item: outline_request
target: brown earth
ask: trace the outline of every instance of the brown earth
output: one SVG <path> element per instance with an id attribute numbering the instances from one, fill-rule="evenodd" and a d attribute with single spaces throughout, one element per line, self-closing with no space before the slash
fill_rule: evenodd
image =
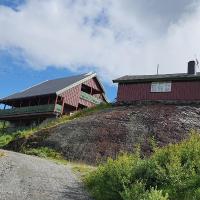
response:
<path id="1" fill-rule="evenodd" d="M 53 128 L 44 130 L 37 133 L 27 139 L 19 139 L 9 144 L 6 148 L 11 150 L 18 151 L 25 147 L 30 147 L 35 148 L 45 146 L 53 148 L 62 153 L 68 160 L 81 161 L 94 164 L 104 160 L 110 157 L 114 158 L 121 152 L 133 152 L 136 147 L 140 143 L 143 155 L 149 155 L 152 150 L 152 137 L 159 147 L 171 143 L 175 143 L 182 140 L 188 136 L 191 130 L 200 130 L 200 106 L 188 106 L 166 105 L 158 105 L 120 106 L 107 109 L 66 123 Z"/>

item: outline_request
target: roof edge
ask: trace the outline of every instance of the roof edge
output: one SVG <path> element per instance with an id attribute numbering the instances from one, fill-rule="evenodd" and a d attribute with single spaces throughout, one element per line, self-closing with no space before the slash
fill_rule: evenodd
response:
<path id="1" fill-rule="evenodd" d="M 103 97 L 104 97 L 106 102 L 109 102 L 107 97 L 105 93 L 106 93 L 105 90 L 104 86 L 103 85 L 97 76 L 97 74 L 95 73 L 90 72 L 86 74 L 86 78 L 82 79 L 83 80 L 78 81 L 75 83 L 67 87 L 62 89 L 55 93 L 58 95 L 59 95 L 68 90 L 74 87 L 87 81 L 95 77 L 97 80 L 99 84 L 102 89 L 103 93 Z"/>
<path id="2" fill-rule="evenodd" d="M 86 81 L 94 77 L 96 77 L 96 73 L 92 73 L 91 75 L 87 75 L 86 73 L 86 77 L 83 79 L 74 83 L 75 84 L 72 84 L 56 92 L 57 95 L 59 95 L 68 90 Z"/>
<path id="3" fill-rule="evenodd" d="M 129 79 L 119 80 L 117 79 L 113 80 L 113 83 L 135 83 L 139 82 L 137 83 L 145 82 L 160 81 L 191 81 L 200 80 L 200 76 L 194 76 L 192 77 L 165 77 L 159 78 L 153 77 L 155 78 L 138 79 Z"/>

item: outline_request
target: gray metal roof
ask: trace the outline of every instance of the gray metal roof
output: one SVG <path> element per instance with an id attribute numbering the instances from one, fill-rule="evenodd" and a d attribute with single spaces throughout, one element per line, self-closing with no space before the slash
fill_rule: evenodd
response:
<path id="1" fill-rule="evenodd" d="M 96 74 L 92 73 L 88 74 L 83 74 L 75 76 L 68 77 L 51 80 L 46 81 L 27 89 L 21 92 L 19 92 L 9 96 L 2 99 L 1 100 L 1 101 L 5 101 L 9 100 L 25 98 L 36 96 L 40 96 L 52 94 L 56 94 L 60 91 L 69 89 L 87 80 L 96 76 Z"/>
<path id="2" fill-rule="evenodd" d="M 200 75 L 199 71 L 196 75 L 184 73 L 173 74 L 169 74 L 151 75 L 127 75 L 114 80 L 112 81 L 115 83 L 131 83 L 144 82 L 161 81 L 167 81 L 180 80 L 178 81 L 185 80 L 200 80 Z"/>

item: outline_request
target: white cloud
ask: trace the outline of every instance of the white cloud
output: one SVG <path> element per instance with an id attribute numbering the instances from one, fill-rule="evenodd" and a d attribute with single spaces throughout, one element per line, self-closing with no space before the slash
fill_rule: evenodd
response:
<path id="1" fill-rule="evenodd" d="M 0 6 L 0 49 L 19 49 L 21 53 L 31 66 L 39 69 L 52 65 L 56 67 L 65 67 L 71 70 L 83 70 L 84 66 L 94 68 L 107 80 L 126 74 L 147 74 L 156 72 L 156 64 L 160 64 L 162 73 L 182 72 L 186 71 L 186 63 L 189 59 L 194 58 L 195 54 L 200 57 L 200 49 L 198 45 L 200 42 L 200 9 L 198 6 L 198 1 L 183 0 L 179 2 L 155 0 L 148 1 L 125 0 L 73 0 L 29 0 L 26 4 L 19 6 L 17 12 L 5 6 Z"/>

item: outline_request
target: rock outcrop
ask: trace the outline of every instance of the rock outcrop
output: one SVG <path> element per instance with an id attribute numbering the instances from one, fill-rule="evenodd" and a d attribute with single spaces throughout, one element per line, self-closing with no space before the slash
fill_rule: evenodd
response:
<path id="1" fill-rule="evenodd" d="M 149 155 L 152 150 L 152 140 L 159 146 L 165 146 L 166 144 L 179 142 L 188 136 L 190 131 L 193 130 L 200 131 L 200 106 L 188 106 L 166 105 L 158 104 L 154 105 L 120 106 L 107 109 L 66 123 L 53 128 L 44 130 L 35 134 L 27 140 L 23 139 L 23 141 L 19 140 L 8 145 L 7 149 L 18 150 L 22 144 L 26 147 L 34 147 L 47 146 L 55 149 L 60 152 L 69 160 L 83 161 L 89 163 L 97 163 L 110 157 L 114 158 L 121 152 L 133 152 L 138 145 L 140 145 L 144 155 Z"/>

